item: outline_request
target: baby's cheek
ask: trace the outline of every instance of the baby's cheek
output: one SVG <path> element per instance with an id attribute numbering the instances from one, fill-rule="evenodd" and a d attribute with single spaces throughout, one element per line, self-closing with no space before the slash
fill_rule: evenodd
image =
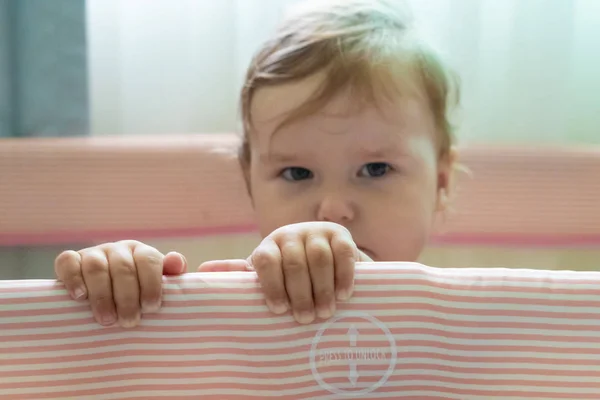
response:
<path id="1" fill-rule="evenodd" d="M 405 215 L 400 218 L 390 218 L 381 221 L 379 225 L 372 230 L 376 232 L 377 241 L 376 245 L 379 249 L 378 254 L 382 261 L 399 261 L 414 262 L 419 258 L 429 239 L 431 232 L 431 218 L 428 214 L 414 212 Z"/>
<path id="2" fill-rule="evenodd" d="M 386 242 L 386 248 L 381 251 L 381 261 L 414 262 L 418 260 L 424 248 L 427 241 L 425 235 L 416 235 L 404 235 L 388 236 Z"/>

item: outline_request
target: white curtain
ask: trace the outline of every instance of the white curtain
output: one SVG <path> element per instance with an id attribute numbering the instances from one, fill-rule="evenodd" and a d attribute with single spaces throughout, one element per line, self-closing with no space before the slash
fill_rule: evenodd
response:
<path id="1" fill-rule="evenodd" d="M 587 143 L 600 143 L 600 0 L 409 0 L 421 29 L 461 75 L 463 86 L 463 104 L 457 115 L 460 142 L 480 142 L 508 143 L 514 142 Z M 237 128 L 237 95 L 247 63 L 261 41 L 267 37 L 288 5 L 303 0 L 135 0 L 88 0 L 88 26 L 92 130 L 95 135 L 118 134 L 209 132 L 229 132 Z"/>

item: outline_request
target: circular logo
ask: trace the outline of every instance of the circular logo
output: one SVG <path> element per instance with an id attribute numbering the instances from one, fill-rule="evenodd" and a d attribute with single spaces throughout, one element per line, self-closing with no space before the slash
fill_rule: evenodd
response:
<path id="1" fill-rule="evenodd" d="M 382 386 L 392 374 L 396 366 L 397 358 L 397 350 L 395 340 L 388 328 L 380 321 L 371 315 L 361 312 L 346 312 L 338 315 L 324 323 L 314 337 L 312 343 L 309 360 L 313 376 L 321 387 L 335 394 L 349 396 L 360 396 L 371 392 Z"/>

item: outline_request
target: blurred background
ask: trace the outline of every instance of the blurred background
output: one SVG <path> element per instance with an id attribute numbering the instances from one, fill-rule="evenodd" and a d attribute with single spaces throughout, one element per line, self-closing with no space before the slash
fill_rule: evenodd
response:
<path id="1" fill-rule="evenodd" d="M 275 26 L 286 7 L 300 0 L 87 0 L 0 0 L 0 138 L 63 137 L 91 137 L 211 133 L 217 135 L 238 130 L 238 94 L 249 58 Z M 408 1 L 423 33 L 462 76 L 462 105 L 456 115 L 460 145 L 537 145 L 594 147 L 600 143 L 600 0 L 414 0 Z M 424 257 L 424 263 L 453 266 L 487 265 L 568 268 L 600 266 L 598 245 L 579 249 L 555 249 L 433 248 Z M 72 245 L 64 243 L 59 246 L 0 246 L 0 278 L 52 277 L 52 261 L 59 251 Z M 163 250 L 182 250 L 193 263 L 209 258 L 245 257 L 257 241 L 251 233 L 228 238 L 157 239 L 148 241 Z"/>

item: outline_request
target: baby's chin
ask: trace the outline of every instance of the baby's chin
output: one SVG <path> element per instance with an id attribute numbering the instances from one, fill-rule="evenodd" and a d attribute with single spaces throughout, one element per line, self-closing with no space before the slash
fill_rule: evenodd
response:
<path id="1" fill-rule="evenodd" d="M 359 250 L 365 254 L 374 262 L 418 262 L 422 251 L 422 247 L 416 246 L 411 246 L 409 247 L 400 245 L 392 249 L 388 248 L 383 248 L 379 247 L 376 252 L 372 248 L 366 247 L 362 246 L 358 246 Z"/>

